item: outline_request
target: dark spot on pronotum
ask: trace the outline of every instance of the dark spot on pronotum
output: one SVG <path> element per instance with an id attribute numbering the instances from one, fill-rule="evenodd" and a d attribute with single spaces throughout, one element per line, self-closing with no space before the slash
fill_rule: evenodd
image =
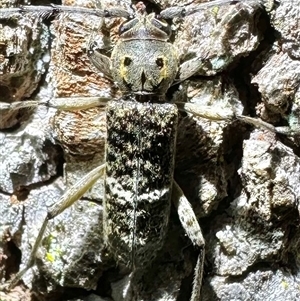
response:
<path id="1" fill-rule="evenodd" d="M 127 57 L 125 57 L 124 62 L 124 66 L 129 66 L 132 62 L 131 58 Z"/>
<path id="2" fill-rule="evenodd" d="M 164 62 L 162 58 L 157 58 L 156 61 L 156 63 L 160 70 L 161 69 L 162 69 L 164 65 Z"/>

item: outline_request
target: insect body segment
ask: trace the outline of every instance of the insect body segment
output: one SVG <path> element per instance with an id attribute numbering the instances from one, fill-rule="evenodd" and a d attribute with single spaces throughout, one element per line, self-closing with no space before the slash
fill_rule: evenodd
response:
<path id="1" fill-rule="evenodd" d="M 135 102 L 121 102 L 112 101 L 107 106 L 107 125 L 109 129 L 106 147 L 106 196 L 104 206 L 104 240 L 117 261 L 134 269 L 141 269 L 153 260 L 156 254 L 162 247 L 167 230 L 170 212 L 173 176 L 178 111 L 176 106 L 172 104 L 142 104 Z"/>
<path id="2" fill-rule="evenodd" d="M 119 44 L 115 47 L 115 51 L 118 51 L 118 55 L 112 54 L 112 73 L 113 79 L 117 82 L 119 87 L 123 93 L 145 94 L 164 95 L 175 79 L 177 68 L 177 59 L 173 50 L 173 45 L 164 42 L 148 40 L 144 40 L 140 41 L 127 41 Z M 120 54 L 125 53 L 121 57 Z M 141 48 L 143 52 L 141 53 Z"/>
<path id="3" fill-rule="evenodd" d="M 112 53 L 110 66 L 102 66 L 100 62 L 107 60 L 102 55 L 91 50 L 88 54 L 95 66 L 101 70 L 105 68 L 109 68 L 111 72 L 111 77 L 118 85 L 121 91 L 125 94 L 131 94 L 163 96 L 174 81 L 178 70 L 178 59 L 173 45 L 168 41 L 169 35 L 169 30 L 167 25 L 159 20 L 155 19 L 155 15 L 140 14 L 138 17 L 123 24 L 120 29 L 120 38 Z"/>

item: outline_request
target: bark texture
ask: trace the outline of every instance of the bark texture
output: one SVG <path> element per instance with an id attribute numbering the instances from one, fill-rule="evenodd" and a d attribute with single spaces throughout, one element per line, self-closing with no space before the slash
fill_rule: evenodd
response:
<path id="1" fill-rule="evenodd" d="M 300 180 L 299 137 L 281 135 L 255 128 L 235 120 L 213 121 L 183 113 L 180 117 L 177 137 L 175 178 L 193 207 L 203 231 L 206 242 L 206 258 L 201 301 L 208 301 L 274 301 L 300 300 L 300 268 L 299 255 L 300 243 L 299 214 Z M 254 0 L 218 7 L 212 7 L 174 22 L 174 32 L 172 36 L 180 61 L 203 61 L 194 76 L 171 88 L 167 95 L 168 99 L 177 102 L 191 102 L 200 106 L 210 106 L 217 111 L 228 110 L 260 118 L 276 126 L 285 126 L 295 131 L 299 130 L 300 80 L 300 10 L 298 1 L 282 0 L 275 2 Z M 29 254 L 47 210 L 67 188 L 96 166 L 104 162 L 104 148 L 106 136 L 105 109 L 97 108 L 75 112 L 59 112 L 43 105 L 33 109 L 0 112 L 0 271 L 0 279 L 3 283 L 28 260 Z M 118 28 L 123 20 L 69 14 L 41 23 L 35 15 L 29 17 L 16 13 L 10 20 L 0 17 L 0 102 L 11 102 L 30 99 L 44 102 L 56 97 L 94 96 L 120 98 L 119 90 L 92 66 L 86 54 L 89 41 L 93 40 L 109 55 L 118 35 Z M 52 221 L 43 240 L 36 264 L 24 277 L 22 283 L 9 293 L 0 292 L 0 300 L 71 300 L 96 301 L 107 300 L 122 301 L 120 289 L 128 281 L 102 245 L 102 202 L 104 193 L 103 180 L 99 180 L 85 197 Z M 166 242 L 153 263 L 145 272 L 138 300 L 168 301 L 189 300 L 193 274 L 197 253 L 186 236 L 179 222 L 176 212 L 172 208 Z M 149 9 L 161 9 L 175 5 L 182 5 L 185 1 L 154 1 L 160 5 L 150 4 Z M 93 1 L 65 0 L 63 5 L 84 5 L 93 8 Z M 24 3 L 16 0 L 0 2 L 0 7 L 12 7 Z M 102 8 L 108 8 L 117 1 L 101 1 Z M 46 2 L 36 0 L 31 3 L 37 6 Z M 130 9 L 128 3 L 120 2 L 126 9 Z"/>

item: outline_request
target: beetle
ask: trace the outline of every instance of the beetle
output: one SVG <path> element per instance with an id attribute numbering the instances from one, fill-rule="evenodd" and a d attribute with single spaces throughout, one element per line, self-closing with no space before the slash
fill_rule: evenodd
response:
<path id="1" fill-rule="evenodd" d="M 168 24 L 163 22 L 153 14 L 147 15 L 143 9 L 138 12 L 136 17 L 122 25 L 120 29 L 120 40 L 113 50 L 111 60 L 95 51 L 91 48 L 88 53 L 90 59 L 96 67 L 106 75 L 116 81 L 124 96 L 134 94 L 141 100 L 157 97 L 160 102 L 165 96 L 166 92 L 173 82 L 178 74 L 178 68 L 180 69 L 178 81 L 188 78 L 198 69 L 199 59 L 193 60 L 187 64 L 184 64 L 179 68 L 178 60 L 172 44 L 168 42 L 168 31 L 170 31 Z M 189 12 L 186 8 L 179 7 L 163 10 L 160 15 L 160 19 L 165 19 L 186 15 L 193 13 L 195 9 Z M 110 17 L 121 17 L 127 14 L 122 10 L 103 11 L 103 16 Z M 49 215 L 47 220 L 55 216 L 58 212 L 52 213 L 57 210 L 60 211 L 71 204 L 69 198 L 64 205 L 54 209 Z M 150 58 L 150 62 L 146 61 L 144 56 L 139 56 L 138 53 L 142 49 L 145 54 L 145 48 Z M 200 246 L 203 247 L 203 240 L 197 227 L 196 233 L 200 241 Z M 58 11 L 65 8 L 54 5 L 54 9 Z M 156 247 L 147 252 L 155 252 L 158 248 Z M 84 106 L 89 105 L 86 100 Z M 195 286 L 199 289 L 199 283 Z M 199 297 L 191 297 L 196 300 Z M 167 216 L 169 211 L 165 211 Z M 116 228 L 116 226 L 111 226 L 111 228 Z M 110 74 L 106 71 L 111 70 Z M 34 246 L 33 251 L 37 250 Z M 175 160 L 171 158 L 170 162 Z M 189 224 L 189 220 L 185 221 Z M 53 105 L 58 108 L 58 105 Z M 191 69 L 191 62 L 193 67 Z M 163 231 L 165 236 L 165 230 Z M 202 272 L 202 266 L 200 271 Z M 202 263 L 197 264 L 202 265 Z"/>

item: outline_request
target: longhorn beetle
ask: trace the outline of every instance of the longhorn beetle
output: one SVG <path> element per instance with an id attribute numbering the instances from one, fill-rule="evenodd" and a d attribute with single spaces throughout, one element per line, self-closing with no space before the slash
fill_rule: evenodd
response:
<path id="1" fill-rule="evenodd" d="M 108 78 L 116 82 L 123 95 L 122 100 L 112 101 L 107 104 L 107 121 L 108 135 L 106 149 L 106 163 L 95 169 L 64 194 L 60 201 L 50 210 L 43 224 L 26 267 L 11 281 L 10 288 L 14 285 L 34 263 L 36 253 L 40 244 L 48 222 L 70 206 L 88 190 L 92 187 L 96 180 L 106 174 L 106 197 L 104 201 L 104 242 L 118 264 L 129 269 L 131 285 L 130 290 L 124 292 L 124 300 L 131 300 L 133 294 L 138 299 L 138 291 L 133 293 L 135 283 L 145 266 L 149 265 L 163 245 L 169 221 L 171 198 L 175 205 L 182 225 L 193 244 L 199 248 L 199 256 L 196 265 L 191 300 L 199 300 L 202 278 L 204 255 L 204 240 L 196 216 L 180 188 L 173 179 L 175 146 L 178 112 L 176 104 L 165 103 L 167 91 L 173 83 L 182 81 L 192 76 L 201 67 L 202 61 L 198 58 L 179 65 L 176 51 L 169 41 L 170 27 L 166 20 L 193 14 L 204 7 L 234 2 L 230 0 L 217 0 L 190 9 L 189 6 L 165 8 L 157 16 L 153 13 L 147 14 L 143 3 L 139 3 L 133 15 L 127 11 L 119 8 L 104 10 L 92 10 L 54 5 L 47 7 L 24 6 L 15 10 L 27 13 L 37 12 L 41 14 L 66 12 L 90 14 L 108 18 L 121 17 L 128 19 L 119 28 L 120 37 L 109 58 L 96 50 L 96 45 L 91 43 L 88 55 L 92 63 Z M 88 98 L 83 100 L 78 100 L 69 105 L 59 99 L 51 101 L 47 105 L 66 110 L 80 109 L 99 105 L 98 98 Z M 221 119 L 232 118 L 226 112 L 222 115 L 205 111 L 201 114 L 209 118 Z M 186 104 L 183 109 L 196 113 L 196 107 Z M 18 108 L 18 102 L 8 108 Z"/>

